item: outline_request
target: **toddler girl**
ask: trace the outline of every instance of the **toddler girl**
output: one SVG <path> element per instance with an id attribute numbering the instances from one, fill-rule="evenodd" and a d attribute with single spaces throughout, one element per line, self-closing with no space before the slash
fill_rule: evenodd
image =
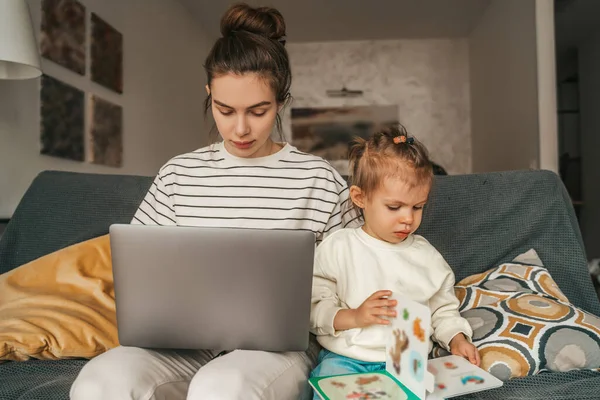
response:
<path id="1" fill-rule="evenodd" d="M 433 167 L 425 147 L 407 134 L 403 127 L 391 127 L 373 135 L 369 140 L 357 139 L 350 152 L 351 179 L 350 196 L 354 205 L 362 214 L 365 223 L 362 227 L 342 229 L 330 235 L 316 250 L 311 313 L 311 329 L 324 349 L 320 353 L 317 366 L 312 373 L 312 377 L 385 370 L 386 343 L 390 333 L 390 318 L 396 318 L 396 302 L 388 298 L 394 291 L 427 306 L 431 309 L 433 339 L 453 354 L 467 358 L 472 364 L 479 365 L 480 359 L 477 349 L 471 342 L 472 330 L 468 322 L 458 312 L 459 302 L 454 293 L 455 278 L 453 272 L 440 253 L 424 237 L 414 234 L 420 224 L 433 181 Z"/>

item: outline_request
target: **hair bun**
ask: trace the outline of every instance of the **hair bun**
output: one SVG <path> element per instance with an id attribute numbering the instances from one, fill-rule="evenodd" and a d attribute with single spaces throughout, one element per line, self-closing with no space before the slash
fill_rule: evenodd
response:
<path id="1" fill-rule="evenodd" d="M 255 8 L 243 3 L 239 3 L 233 5 L 226 11 L 221 20 L 220 30 L 224 38 L 235 32 L 239 32 L 244 31 L 249 32 L 267 37 L 271 39 L 278 40 L 286 35 L 286 28 L 284 19 L 281 13 L 276 9 L 269 7 L 261 7 Z"/>

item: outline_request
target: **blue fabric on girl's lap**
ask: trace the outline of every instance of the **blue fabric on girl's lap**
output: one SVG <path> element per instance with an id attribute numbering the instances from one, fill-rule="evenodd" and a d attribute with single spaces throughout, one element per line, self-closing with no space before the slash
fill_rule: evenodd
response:
<path id="1" fill-rule="evenodd" d="M 325 350 L 321 350 L 317 361 L 317 365 L 311 374 L 311 378 L 318 377 L 356 373 L 366 373 L 379 371 L 383 371 L 387 368 L 385 362 L 366 362 L 350 358 Z M 320 400 L 320 398 L 315 392 L 313 399 L 316 400 Z"/>

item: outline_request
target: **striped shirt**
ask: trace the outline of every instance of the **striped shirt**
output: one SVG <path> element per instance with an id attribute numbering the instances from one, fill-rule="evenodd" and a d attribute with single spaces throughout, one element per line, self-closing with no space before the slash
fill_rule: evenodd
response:
<path id="1" fill-rule="evenodd" d="M 239 158 L 229 153 L 221 142 L 192 152 L 175 157 L 162 167 L 134 217 L 132 223 L 142 224 L 295 230 L 306 230 L 315 233 L 317 244 L 330 233 L 342 227 L 358 224 L 356 214 L 350 206 L 349 191 L 346 182 L 330 164 L 319 157 L 301 152 L 288 143 L 278 152 L 269 156 L 257 158 Z"/>

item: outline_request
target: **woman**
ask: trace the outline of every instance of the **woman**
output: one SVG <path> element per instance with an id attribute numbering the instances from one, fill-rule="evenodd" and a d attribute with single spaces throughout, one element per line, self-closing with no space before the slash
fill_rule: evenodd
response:
<path id="1" fill-rule="evenodd" d="M 352 223 L 353 213 L 347 203 L 348 189 L 340 175 L 323 159 L 300 152 L 289 144 L 274 142 L 270 136 L 275 124 L 280 128 L 279 113 L 290 97 L 291 73 L 285 45 L 285 24 L 282 15 L 273 8 L 253 8 L 243 4 L 232 6 L 221 20 L 221 37 L 216 41 L 205 62 L 208 83 L 207 89 L 206 112 L 210 107 L 223 142 L 174 158 L 163 166 L 137 212 L 132 223 L 145 224 L 311 230 L 318 244 L 328 233 Z M 318 346 L 312 343 L 308 352 L 296 353 L 273 353 L 258 351 L 233 351 L 222 355 L 213 350 L 191 351 L 164 351 L 125 347 L 115 348 L 93 359 L 83 368 L 71 389 L 71 399 L 101 399 L 201 399 L 205 400 L 272 399 L 297 399 L 302 396 L 310 397 L 307 381 L 308 374 L 314 364 Z"/>

